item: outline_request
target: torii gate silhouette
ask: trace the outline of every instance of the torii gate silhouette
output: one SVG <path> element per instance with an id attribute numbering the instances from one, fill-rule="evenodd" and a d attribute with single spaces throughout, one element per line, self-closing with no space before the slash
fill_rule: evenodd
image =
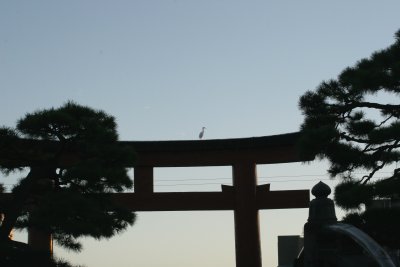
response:
<path id="1" fill-rule="evenodd" d="M 159 211 L 234 210 L 236 263 L 236 267 L 262 267 L 259 222 L 259 209 L 270 209 L 307 208 L 309 203 L 309 190 L 299 190 L 269 191 L 269 185 L 257 185 L 256 165 L 296 162 L 302 161 L 297 152 L 296 143 L 300 133 L 289 133 L 280 135 L 246 138 L 185 141 L 120 141 L 125 145 L 131 145 L 137 153 L 137 161 L 128 167 L 134 167 L 134 193 L 118 193 L 112 194 L 113 199 L 120 205 L 133 211 Z M 232 166 L 233 186 L 222 186 L 222 192 L 154 192 L 154 183 L 153 170 L 157 167 L 194 167 L 196 166 Z M 28 243 L 34 247 L 51 250 L 51 237 L 31 230 L 28 235 Z"/>

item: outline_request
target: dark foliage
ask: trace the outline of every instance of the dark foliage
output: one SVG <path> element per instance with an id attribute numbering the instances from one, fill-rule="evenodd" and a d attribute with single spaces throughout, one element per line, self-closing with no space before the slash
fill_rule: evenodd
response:
<path id="1" fill-rule="evenodd" d="M 20 169 L 19 162 L 23 159 L 30 162 L 29 167 L 29 174 L 20 181 L 12 190 L 13 199 L 12 203 L 2 203 L 2 211 L 5 215 L 5 219 L 0 227 L 0 241 L 6 242 L 9 233 L 12 228 L 25 228 L 29 226 L 52 234 L 55 241 L 61 245 L 74 250 L 81 250 L 81 245 L 78 241 L 78 237 L 87 236 L 98 238 L 108 238 L 132 225 L 135 219 L 135 214 L 117 207 L 106 198 L 98 196 L 103 193 L 121 192 L 132 187 L 132 181 L 128 176 L 124 166 L 128 162 L 132 162 L 135 156 L 132 150 L 117 143 L 118 137 L 114 118 L 101 111 L 96 110 L 70 102 L 59 108 L 54 108 L 36 111 L 19 120 L 15 129 L 0 128 L 0 170 L 6 173 Z M 44 142 L 50 142 L 56 149 L 51 150 L 39 149 L 29 151 L 16 145 L 17 141 L 28 139 L 40 140 Z"/>
<path id="2" fill-rule="evenodd" d="M 72 265 L 64 260 L 51 257 L 48 253 L 36 251 L 33 250 L 26 244 L 14 241 L 10 241 L 6 242 L 0 242 L 0 266 L 5 267 L 34 267 L 38 266 L 43 267 L 84 267 L 82 266 L 76 266 Z"/>
<path id="3" fill-rule="evenodd" d="M 400 197 L 400 180 L 399 169 L 396 164 L 400 158 L 400 107 L 398 103 L 400 91 L 400 31 L 397 31 L 395 43 L 384 50 L 376 52 L 369 58 L 361 60 L 353 67 L 345 69 L 336 79 L 321 83 L 316 90 L 307 92 L 300 98 L 299 105 L 305 117 L 301 127 L 302 137 L 300 141 L 300 151 L 307 157 L 314 156 L 328 160 L 330 164 L 328 172 L 332 177 L 340 177 L 342 181 L 335 190 L 335 201 L 341 207 L 347 210 L 358 210 L 363 203 L 368 207 L 373 200 L 385 198 L 395 200 Z M 386 240 L 387 234 L 385 230 L 391 229 L 392 233 L 400 240 L 400 233 L 389 226 L 398 224 L 399 219 L 398 212 L 393 209 L 385 211 L 369 210 L 365 212 L 353 213 L 345 219 L 360 224 L 376 237 L 382 234 L 380 240 Z M 380 180 L 376 178 L 378 172 L 384 168 L 393 172 Z M 387 243 L 393 246 L 393 242 L 387 239 Z M 392 214 L 393 219 L 383 213 Z M 400 248 L 400 241 L 395 245 Z"/>

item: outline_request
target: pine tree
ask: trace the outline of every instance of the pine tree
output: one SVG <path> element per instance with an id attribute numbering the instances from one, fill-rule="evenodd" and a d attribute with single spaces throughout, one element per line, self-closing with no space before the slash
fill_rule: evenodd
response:
<path id="1" fill-rule="evenodd" d="M 398 103 L 400 91 L 400 30 L 395 35 L 396 39 L 395 43 L 383 50 L 374 53 L 368 58 L 361 60 L 353 67 L 345 69 L 335 80 L 322 82 L 316 90 L 307 92 L 299 99 L 299 105 L 305 117 L 301 129 L 302 137 L 300 143 L 300 151 L 305 157 L 316 156 L 329 161 L 330 165 L 328 172 L 332 177 L 338 177 L 342 180 L 335 189 L 335 203 L 349 212 L 344 220 L 361 227 L 383 244 L 395 248 L 400 248 L 400 208 L 383 209 L 373 208 L 372 204 L 375 199 L 388 199 L 393 203 L 398 203 L 400 191 L 400 170 L 397 166 L 400 156 L 400 107 Z M 381 177 L 381 170 L 390 171 L 385 177 Z"/>
<path id="2" fill-rule="evenodd" d="M 117 207 L 105 197 L 103 193 L 121 192 L 132 187 L 133 183 L 126 173 L 125 163 L 134 161 L 134 153 L 130 148 L 124 147 L 117 143 L 118 139 L 115 119 L 102 111 L 92 109 L 69 101 L 61 107 L 41 110 L 28 114 L 18 121 L 15 129 L 5 128 L 0 128 L 0 170 L 6 173 L 21 170 L 21 162 L 26 162 L 29 172 L 12 190 L 12 201 L 5 203 L 0 203 L 0 213 L 4 213 L 4 219 L 0 227 L 0 242 L 7 242 L 10 232 L 14 228 L 23 228 L 32 227 L 51 234 L 57 243 L 67 248 L 78 251 L 82 248 L 78 239 L 83 236 L 90 236 L 96 238 L 108 238 L 132 225 L 135 220 L 135 214 Z M 33 149 L 29 149 L 23 144 L 29 144 L 38 140 L 40 144 Z"/>

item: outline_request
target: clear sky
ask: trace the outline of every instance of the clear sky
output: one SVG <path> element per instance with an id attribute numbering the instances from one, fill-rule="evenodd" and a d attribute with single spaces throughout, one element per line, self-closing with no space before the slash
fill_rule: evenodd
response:
<path id="1" fill-rule="evenodd" d="M 202 126 L 206 127 L 205 139 L 212 139 L 263 136 L 298 131 L 303 118 L 297 106 L 298 99 L 305 91 L 314 89 L 321 81 L 335 77 L 346 67 L 394 42 L 393 34 L 400 28 L 400 0 L 279 1 L 191 0 L 71 0 L 65 1 L 43 0 L 2 0 L 0 6 L 0 125 L 12 126 L 26 113 L 37 109 L 59 106 L 69 100 L 103 110 L 116 117 L 121 140 L 163 140 L 196 139 Z M 119 236 L 106 241 L 85 240 L 83 252 L 79 255 L 69 254 L 56 247 L 57 254 L 90 267 L 120 266 L 162 267 L 175 266 L 234 266 L 233 212 L 155 212 L 151 213 L 139 213 L 137 224 Z M 229 184 L 231 175 L 229 167 L 200 169 L 156 169 L 157 191 L 197 191 L 218 190 L 221 183 Z M 277 235 L 300 234 L 307 217 L 307 209 L 261 211 L 261 228 L 264 266 L 277 266 Z M 307 189 L 324 177 L 325 168 L 323 164 L 312 163 L 308 165 L 286 164 L 275 166 L 258 166 L 260 183 L 271 182 L 271 189 Z"/>

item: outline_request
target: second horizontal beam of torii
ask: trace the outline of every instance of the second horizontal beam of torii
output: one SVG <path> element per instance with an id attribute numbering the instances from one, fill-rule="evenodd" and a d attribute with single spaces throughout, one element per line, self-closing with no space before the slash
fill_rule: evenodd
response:
<path id="1" fill-rule="evenodd" d="M 235 210 L 236 202 L 234 195 L 234 187 L 223 186 L 223 192 L 162 192 L 145 194 L 135 193 L 114 193 L 110 196 L 113 201 L 124 208 L 134 211 L 191 211 L 231 210 Z M 269 191 L 269 185 L 261 185 L 257 187 L 256 202 L 256 209 L 266 209 L 306 208 L 309 202 L 309 190 L 295 190 Z"/>
<path id="2" fill-rule="evenodd" d="M 121 207 L 131 211 L 202 211 L 225 210 L 235 210 L 237 203 L 232 186 L 226 186 L 222 185 L 222 192 L 174 192 L 138 193 L 121 193 L 103 194 L 103 196 L 111 199 L 111 201 Z M 257 191 L 255 205 L 258 210 L 273 209 L 304 208 L 308 206 L 309 200 L 309 190 L 289 190 L 269 191 L 269 184 L 257 186 Z M 12 193 L 2 193 L 0 196 L 0 203 L 3 203 L 12 201 Z"/>

